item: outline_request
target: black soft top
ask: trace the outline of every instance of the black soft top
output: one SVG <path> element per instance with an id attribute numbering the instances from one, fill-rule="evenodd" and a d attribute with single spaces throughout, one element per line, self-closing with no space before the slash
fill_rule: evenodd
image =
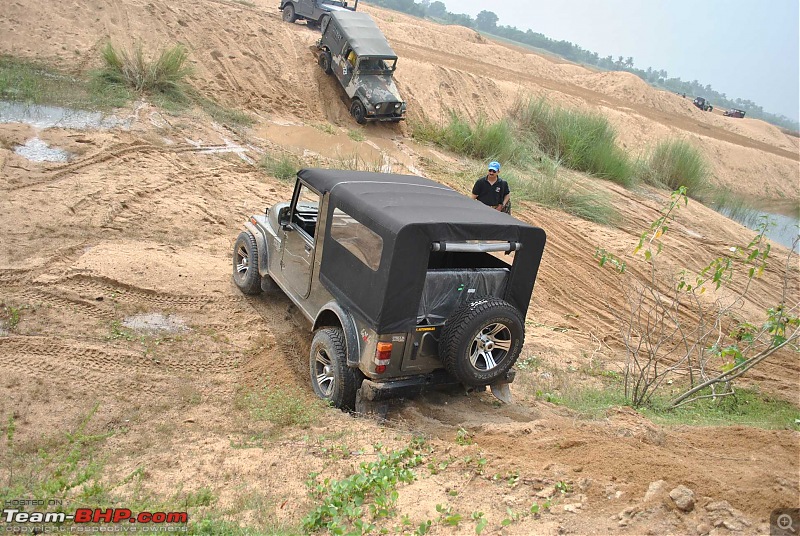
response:
<path id="1" fill-rule="evenodd" d="M 384 35 L 369 14 L 363 12 L 343 11 L 335 11 L 330 14 L 338 23 L 342 30 L 344 35 L 357 55 L 387 59 L 396 59 L 397 56 L 390 46 Z"/>
<path id="2" fill-rule="evenodd" d="M 414 328 L 427 270 L 435 263 L 431 251 L 433 242 L 504 241 L 522 243 L 522 249 L 515 254 L 505 299 L 524 313 L 528 307 L 546 238 L 544 231 L 491 208 L 442 184 L 418 176 L 337 170 L 303 169 L 297 175 L 322 195 L 329 194 L 326 221 L 332 221 L 334 208 L 341 209 L 380 236 L 383 242 L 379 267 L 373 271 L 340 244 L 330 238 L 330 225 L 325 231 L 325 244 L 320 266 L 320 280 L 331 290 L 335 297 L 360 314 L 380 333 L 408 331 Z M 491 267 L 506 266 L 501 260 L 487 254 L 475 255 L 476 266 Z"/>

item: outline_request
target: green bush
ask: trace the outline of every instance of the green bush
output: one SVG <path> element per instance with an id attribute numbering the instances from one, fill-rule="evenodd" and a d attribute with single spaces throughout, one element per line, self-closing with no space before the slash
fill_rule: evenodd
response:
<path id="1" fill-rule="evenodd" d="M 474 125 L 451 110 L 447 124 L 438 126 L 430 122 L 423 122 L 412 125 L 412 136 L 417 139 L 431 142 L 460 154 L 486 160 L 496 159 L 505 162 L 517 162 L 524 153 L 525 146 L 520 142 L 512 124 L 507 120 L 491 123 L 481 116 Z"/>
<path id="2" fill-rule="evenodd" d="M 296 175 L 300 167 L 300 160 L 290 154 L 284 153 L 279 156 L 267 154 L 260 161 L 259 166 L 263 169 L 270 175 L 282 181 L 289 182 L 293 182 Z"/>
<path id="3" fill-rule="evenodd" d="M 97 74 L 98 78 L 106 83 L 128 87 L 137 92 L 164 95 L 175 101 L 187 101 L 185 78 L 192 74 L 193 70 L 187 63 L 188 51 L 182 44 L 161 51 L 154 60 L 146 60 L 141 43 L 135 44 L 132 51 L 118 50 L 109 42 L 102 51 L 103 67 Z"/>
<path id="4" fill-rule="evenodd" d="M 678 190 L 682 185 L 686 187 L 688 194 L 693 197 L 701 196 L 707 188 L 707 181 L 709 173 L 709 166 L 699 150 L 685 140 L 670 140 L 659 143 L 646 160 L 641 175 L 643 180 L 649 184 L 671 190 Z"/>
<path id="5" fill-rule="evenodd" d="M 633 185 L 633 167 L 627 154 L 616 145 L 616 132 L 604 116 L 551 107 L 543 100 L 530 99 L 526 102 L 518 101 L 512 110 L 511 114 L 523 136 L 533 138 L 544 153 L 569 168 L 588 173 L 627 186 Z"/>

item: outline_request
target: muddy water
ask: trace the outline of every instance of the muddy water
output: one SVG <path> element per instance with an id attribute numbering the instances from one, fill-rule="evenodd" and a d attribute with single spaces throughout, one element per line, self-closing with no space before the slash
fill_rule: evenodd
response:
<path id="1" fill-rule="evenodd" d="M 26 144 L 15 148 L 15 153 L 31 161 L 38 162 L 64 162 L 68 161 L 70 156 L 68 152 L 58 148 L 51 147 L 45 142 L 36 137 L 28 140 Z"/>
<path id="2" fill-rule="evenodd" d="M 53 106 L 45 106 L 4 101 L 0 101 L 0 123 L 24 123 L 40 129 L 58 127 L 62 128 L 89 129 L 129 128 L 133 119 L 123 120 L 114 116 L 108 116 L 98 112 L 71 109 Z"/>

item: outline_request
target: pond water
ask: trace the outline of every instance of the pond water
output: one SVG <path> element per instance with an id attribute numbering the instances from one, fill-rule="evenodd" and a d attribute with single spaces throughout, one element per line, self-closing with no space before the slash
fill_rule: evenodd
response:
<path id="1" fill-rule="evenodd" d="M 749 228 L 755 230 L 759 228 L 765 217 L 769 220 L 770 224 L 765 234 L 769 238 L 791 249 L 798 236 L 800 221 L 800 207 L 796 202 L 780 200 L 762 200 L 755 203 L 756 208 L 749 210 L 745 213 L 731 215 L 729 211 L 723 209 L 718 212 Z"/>

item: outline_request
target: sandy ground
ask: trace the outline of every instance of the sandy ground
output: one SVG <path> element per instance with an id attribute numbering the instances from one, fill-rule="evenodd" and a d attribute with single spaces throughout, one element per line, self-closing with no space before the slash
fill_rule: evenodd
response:
<path id="1" fill-rule="evenodd" d="M 56 3 L 34 0 L 5 4 L 0 15 L 0 52 L 57 63 L 67 69 L 90 68 L 107 38 L 124 45 L 138 38 L 154 49 L 176 42 L 188 45 L 196 71 L 191 84 L 227 106 L 245 109 L 258 120 L 252 128 L 233 132 L 197 114 L 167 115 L 143 102 L 120 112 L 129 129 L 80 130 L 0 123 L 0 302 L 22 308 L 20 324 L 0 336 L 0 421 L 14 417 L 20 452 L 62 436 L 99 404 L 90 429 L 113 433 L 100 447 L 112 481 L 143 467 L 143 488 L 162 496 L 209 487 L 235 523 L 294 524 L 312 507 L 304 482 L 312 469 L 332 478 L 348 474 L 359 462 L 370 460 L 374 443 L 400 448 L 416 434 L 426 437 L 433 449 L 428 460 L 448 461 L 440 471 L 423 470 L 415 483 L 402 488 L 397 509 L 416 522 L 438 518 L 436 504 L 449 504 L 465 517 L 480 509 L 490 521 L 487 533 L 764 534 L 772 508 L 800 505 L 798 433 L 741 427 L 660 427 L 625 407 L 613 410 L 600 420 L 584 420 L 535 397 L 546 371 L 522 369 L 514 386 L 515 404 L 499 407 L 488 394 L 431 394 L 395 406 L 384 426 L 327 408 L 313 427 L 278 430 L 248 414 L 242 393 L 279 387 L 313 403 L 307 375 L 308 326 L 285 297 L 244 297 L 230 278 L 230 248 L 246 217 L 290 196 L 292 186 L 266 175 L 253 164 L 264 152 L 280 150 L 324 162 L 354 157 L 399 171 L 436 176 L 436 169 L 463 164 L 457 159 L 411 141 L 406 126 L 367 125 L 360 143 L 347 136 L 354 124 L 335 84 L 320 71 L 310 50 L 318 34 L 303 24 L 284 24 L 273 2 L 130 0 Z M 452 108 L 471 117 L 498 117 L 520 97 L 543 96 L 559 104 L 605 113 L 620 132 L 620 142 L 633 152 L 644 152 L 658 140 L 677 137 L 694 141 L 713 162 L 715 183 L 755 198 L 800 199 L 799 141 L 764 122 L 701 112 L 682 97 L 654 90 L 627 73 L 599 73 L 492 42 L 463 27 L 443 27 L 366 5 L 401 57 L 397 77 L 412 117 L 439 120 Z M 668 199 L 663 192 L 626 190 L 576 175 L 576 179 L 608 192 L 624 219 L 618 228 L 599 226 L 536 206 L 519 202 L 515 215 L 548 231 L 548 243 L 529 312 L 525 353 L 561 370 L 586 369 L 597 360 L 611 370 L 623 360 L 610 307 L 622 306 L 612 275 L 597 268 L 593 256 L 598 244 L 623 255 Z M 665 240 L 670 260 L 689 266 L 750 238 L 752 232 L 693 202 Z M 749 384 L 797 403 L 800 366 L 796 354 L 780 354 L 750 375 Z M 72 155 L 67 163 L 33 162 L 13 151 L 35 137 Z M 777 274 L 758 281 L 744 310 L 754 312 L 776 301 Z M 537 519 L 528 515 L 501 529 L 501 519 L 552 496 L 553 510 Z M 698 503 L 691 513 L 680 512 L 666 494 L 680 484 L 693 490 Z M 435 523 L 432 534 L 475 533 L 466 521 L 458 528 Z M 471 445 L 454 441 L 459 427 L 470 432 Z M 790 277 L 790 293 L 800 295 L 796 270 Z M 568 482 L 568 493 L 552 489 L 557 482 Z M 776 244 L 776 259 L 788 252 Z"/>

